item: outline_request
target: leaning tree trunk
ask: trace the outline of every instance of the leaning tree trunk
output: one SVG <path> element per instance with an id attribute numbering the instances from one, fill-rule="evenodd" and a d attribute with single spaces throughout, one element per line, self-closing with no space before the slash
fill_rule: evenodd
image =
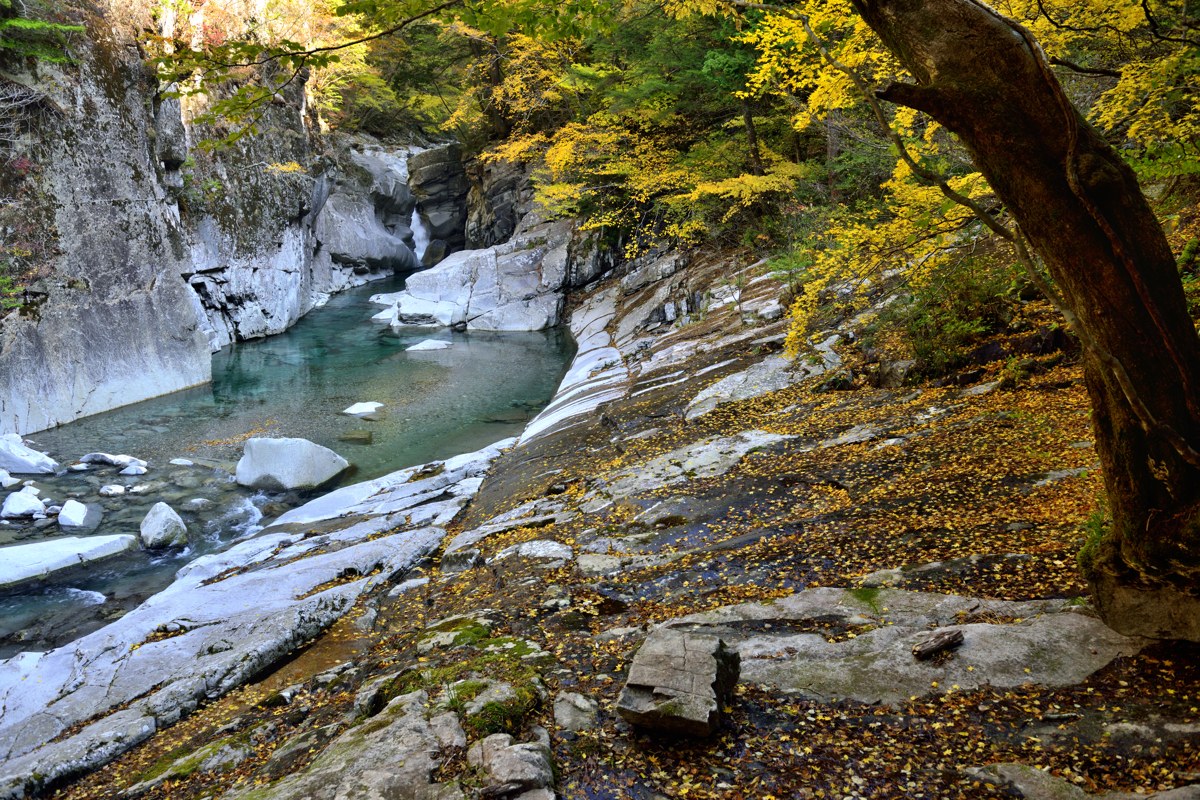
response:
<path id="1" fill-rule="evenodd" d="M 927 112 L 958 135 L 1049 269 L 1076 321 L 1085 349 L 1085 378 L 1092 402 L 1095 435 L 1113 518 L 1111 527 L 1099 541 L 1089 543 L 1081 560 L 1103 618 L 1118 631 L 1158 637 L 1200 640 L 1200 396 L 1200 341 L 1190 320 L 1170 247 L 1130 168 L 1068 102 L 1039 48 L 1023 29 L 973 0 L 852 0 L 857 10 L 918 81 L 888 86 L 879 97 Z"/>

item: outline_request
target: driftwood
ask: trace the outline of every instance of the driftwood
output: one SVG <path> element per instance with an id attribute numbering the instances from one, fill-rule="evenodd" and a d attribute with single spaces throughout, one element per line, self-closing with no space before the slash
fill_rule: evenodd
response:
<path id="1" fill-rule="evenodd" d="M 936 632 L 930 637 L 913 646 L 912 653 L 917 660 L 927 660 L 940 653 L 959 647 L 964 641 L 964 635 L 960 629 L 942 630 Z"/>

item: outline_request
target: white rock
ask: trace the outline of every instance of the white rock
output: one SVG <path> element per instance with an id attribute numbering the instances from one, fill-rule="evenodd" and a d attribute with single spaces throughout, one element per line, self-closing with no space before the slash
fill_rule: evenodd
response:
<path id="1" fill-rule="evenodd" d="M 551 540 L 533 540 L 503 549 L 495 556 L 495 560 L 501 560 L 515 555 L 523 558 L 540 559 L 571 560 L 574 556 L 573 549 L 564 544 Z"/>
<path id="2" fill-rule="evenodd" d="M 30 495 L 34 497 L 40 497 L 40 489 L 33 485 L 27 483 L 20 491 L 21 493 Z"/>
<path id="3" fill-rule="evenodd" d="M 7 489 L 20 483 L 20 480 L 11 476 L 7 470 L 0 469 L 0 488 L 3 488 Z"/>
<path id="4" fill-rule="evenodd" d="M 304 488 L 314 488 L 326 483 L 348 468 L 349 462 L 333 451 L 304 439 L 296 438 L 251 438 L 245 443 L 244 453 L 236 468 L 236 480 L 239 485 L 270 490 L 286 490 Z"/>
<path id="5" fill-rule="evenodd" d="M 384 404 L 376 402 L 359 402 L 343 410 L 341 413 L 354 416 L 374 413 L 385 406 Z"/>
<path id="6" fill-rule="evenodd" d="M 188 459 L 184 458 L 176 458 L 170 460 L 169 464 L 177 466 L 186 466 L 184 467 L 194 466 L 194 462 Z"/>
<path id="7" fill-rule="evenodd" d="M 95 452 L 84 455 L 79 461 L 89 464 L 98 463 L 125 468 L 134 465 L 142 467 L 148 466 L 146 461 L 124 454 L 116 455 L 100 452 Z"/>
<path id="8" fill-rule="evenodd" d="M 45 511 L 43 502 L 34 495 L 22 491 L 10 494 L 6 499 L 0 512 L 0 517 L 7 519 L 29 517 Z"/>
<path id="9" fill-rule="evenodd" d="M 103 559 L 127 551 L 137 546 L 136 537 L 126 534 L 109 536 L 77 537 L 68 537 L 0 548 L 0 588 L 7 588 L 42 579 L 56 572 L 83 564 Z"/>
<path id="10" fill-rule="evenodd" d="M 140 537 L 143 544 L 148 548 L 154 549 L 158 548 L 184 546 L 187 542 L 187 529 L 185 524 L 179 516 L 170 506 L 163 502 L 159 502 L 154 505 L 140 524 Z"/>
<path id="11" fill-rule="evenodd" d="M 74 472 L 82 472 L 90 470 L 90 465 L 82 463 L 77 463 L 69 466 L 68 469 Z"/>
<path id="12" fill-rule="evenodd" d="M 124 495 L 126 491 L 125 487 L 121 485 L 107 485 L 100 488 L 99 492 L 100 496 L 111 497 Z"/>
<path id="13" fill-rule="evenodd" d="M 445 349 L 453 346 L 450 342 L 438 340 L 427 339 L 404 349 L 409 352 L 416 351 L 428 351 Z"/>
<path id="14" fill-rule="evenodd" d="M 72 499 L 65 502 L 60 511 L 58 517 L 59 525 L 63 527 L 81 527 L 85 526 L 88 510 L 84 504 Z"/>
<path id="15" fill-rule="evenodd" d="M 138 476 L 146 474 L 147 470 L 146 466 L 141 466 L 134 464 L 132 464 L 119 471 L 119 474 L 129 476 Z"/>
<path id="16" fill-rule="evenodd" d="M 25 474 L 53 474 L 58 468 L 59 464 L 45 454 L 25 446 L 20 436 L 16 434 L 6 434 L 0 437 L 0 468 L 12 473 Z"/>

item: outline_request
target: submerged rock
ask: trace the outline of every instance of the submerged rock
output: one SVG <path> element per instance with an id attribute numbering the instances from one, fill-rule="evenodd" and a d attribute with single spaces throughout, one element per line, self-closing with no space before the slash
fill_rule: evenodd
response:
<path id="1" fill-rule="evenodd" d="M 375 413 L 380 409 L 384 407 L 384 403 L 374 402 L 358 402 L 340 412 L 347 415 L 355 416 Z"/>
<path id="2" fill-rule="evenodd" d="M 53 474 L 58 468 L 58 463 L 45 454 L 34 450 L 26 446 L 18 434 L 4 434 L 0 439 L 0 468 L 12 473 L 23 474 Z"/>
<path id="3" fill-rule="evenodd" d="M 319 487 L 336 477 L 349 467 L 349 462 L 333 451 L 310 441 L 298 438 L 251 438 L 246 443 L 243 456 L 236 466 L 236 479 L 238 484 L 249 487 L 276 491 Z"/>
<path id="4" fill-rule="evenodd" d="M 417 344 L 405 348 L 407 352 L 420 351 L 430 351 L 450 348 L 453 344 L 448 341 L 427 339 L 422 341 Z"/>
<path id="5" fill-rule="evenodd" d="M 140 527 L 140 539 L 145 546 L 152 549 L 183 546 L 187 544 L 187 527 L 176 511 L 163 501 L 154 505 L 142 521 Z"/>
<path id="6" fill-rule="evenodd" d="M 81 537 L 69 537 L 0 548 L 0 590 L 47 578 L 58 572 L 111 557 L 137 547 L 137 538 L 131 535 L 123 534 L 110 536 Z"/>
<path id="7" fill-rule="evenodd" d="M 629 677 L 620 697 L 617 709 L 621 716 L 634 725 L 672 733 L 703 736 L 712 734 L 723 718 L 723 710 L 731 701 L 740 670 L 740 657 L 719 637 L 661 628 L 652 633 L 639 650 L 630 666 Z"/>

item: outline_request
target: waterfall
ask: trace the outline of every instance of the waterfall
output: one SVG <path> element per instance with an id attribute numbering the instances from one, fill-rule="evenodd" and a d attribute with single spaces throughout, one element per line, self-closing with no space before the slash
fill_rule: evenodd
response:
<path id="1" fill-rule="evenodd" d="M 414 207 L 410 222 L 410 226 L 413 236 L 414 248 L 414 253 L 418 262 L 422 261 L 430 240 L 429 232 L 420 214 L 418 209 Z"/>

